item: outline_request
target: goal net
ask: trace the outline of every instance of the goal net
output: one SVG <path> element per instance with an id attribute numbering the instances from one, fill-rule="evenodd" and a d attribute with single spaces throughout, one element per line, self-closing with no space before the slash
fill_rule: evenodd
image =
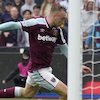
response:
<path id="1" fill-rule="evenodd" d="M 81 29 L 82 35 L 85 37 L 82 37 L 83 47 L 82 51 L 83 57 L 82 56 L 83 59 L 82 64 L 87 66 L 91 68 L 92 72 L 87 74 L 82 73 L 82 96 L 83 100 L 100 100 L 100 18 L 98 21 L 98 14 L 96 10 L 94 10 L 95 8 L 95 0 L 83 0 L 85 1 L 89 1 L 86 7 L 89 6 L 88 10 L 86 8 L 84 9 L 83 10 L 82 15 L 83 16 L 79 17 L 80 16 L 78 12 L 80 12 L 80 8 L 78 8 L 80 4 L 78 1 L 76 5 L 76 1 L 70 0 L 69 3 L 69 20 L 68 18 L 69 23 L 68 26 L 69 24 L 68 45 L 68 81 L 68 100 L 81 100 L 79 97 L 79 92 L 81 95 L 81 91 L 78 89 L 81 88 L 81 84 L 80 84 L 81 79 L 79 78 L 80 74 L 80 64 L 79 66 L 80 61 L 79 60 L 81 57 L 78 56 L 81 56 L 79 48 L 81 44 L 79 39 L 80 33 L 79 21 L 80 17 L 82 19 L 83 17 L 83 23 L 81 21 L 81 25 L 82 24 L 85 23 L 85 27 L 86 29 L 87 30 L 83 31 L 85 29 Z M 92 5 L 92 10 L 89 11 L 89 10 L 91 7 Z M 92 2 L 91 5 L 89 5 L 89 2 Z M 88 11 L 84 11 L 86 10 Z M 77 26 L 79 27 L 76 27 Z"/>
<path id="2" fill-rule="evenodd" d="M 83 79 L 83 86 L 82 90 L 83 94 L 83 100 L 89 99 L 90 100 L 100 100 L 100 24 L 98 18 L 93 24 L 91 28 L 90 34 L 89 32 L 85 38 L 84 36 L 84 46 L 82 47 L 86 47 L 83 50 L 83 64 L 90 67 L 92 71 L 92 72 L 88 74 L 84 74 L 82 75 Z M 98 17 L 99 12 L 97 15 L 97 19 Z"/>

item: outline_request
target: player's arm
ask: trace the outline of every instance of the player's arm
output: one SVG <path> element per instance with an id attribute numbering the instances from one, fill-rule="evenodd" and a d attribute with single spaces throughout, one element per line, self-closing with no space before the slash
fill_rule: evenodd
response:
<path id="1" fill-rule="evenodd" d="M 59 28 L 59 31 L 60 33 L 58 37 L 56 42 L 58 45 L 62 54 L 67 58 L 68 54 L 68 46 L 64 38 L 63 32 L 61 28 Z"/>
<path id="2" fill-rule="evenodd" d="M 68 46 L 66 42 L 64 45 L 60 46 L 61 53 L 64 54 L 64 55 L 67 59 L 68 55 Z M 84 65 L 82 65 L 82 72 L 86 74 L 91 72 L 91 69 L 88 67 Z"/>
<path id="3" fill-rule="evenodd" d="M 64 55 L 67 59 L 68 55 L 68 46 L 66 42 L 64 45 L 60 46 L 61 53 L 64 54 Z M 83 73 L 85 73 L 86 74 L 91 72 L 91 69 L 88 67 L 84 65 L 82 65 L 82 69 Z"/>
<path id="4" fill-rule="evenodd" d="M 20 29 L 21 27 L 20 23 L 19 22 L 15 22 L 11 21 L 12 22 L 8 22 L 1 24 L 0 25 L 0 31 L 6 31 L 11 30 Z"/>
<path id="5" fill-rule="evenodd" d="M 29 31 L 29 27 L 32 26 L 39 24 L 44 24 L 45 20 L 40 18 L 36 19 L 31 19 L 23 21 L 17 22 L 12 22 L 14 21 L 3 23 L 4 24 L 0 24 L 0 31 L 5 31 L 18 29 L 22 29 L 24 31 L 28 32 Z"/>
<path id="6" fill-rule="evenodd" d="M 68 56 L 68 46 L 66 42 L 65 44 L 61 45 L 60 48 L 61 53 L 67 58 Z"/>

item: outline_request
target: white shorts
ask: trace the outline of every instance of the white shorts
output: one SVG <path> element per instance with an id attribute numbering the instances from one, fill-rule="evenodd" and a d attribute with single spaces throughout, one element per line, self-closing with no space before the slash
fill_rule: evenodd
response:
<path id="1" fill-rule="evenodd" d="M 45 88 L 49 90 L 53 90 L 55 88 L 59 81 L 59 79 L 55 77 L 52 73 L 52 68 L 50 67 L 46 67 L 48 68 L 43 68 L 36 71 L 33 71 L 33 73 L 28 72 L 28 76 L 26 82 L 28 84 L 32 86 L 37 86 L 37 85 L 41 87 Z"/>

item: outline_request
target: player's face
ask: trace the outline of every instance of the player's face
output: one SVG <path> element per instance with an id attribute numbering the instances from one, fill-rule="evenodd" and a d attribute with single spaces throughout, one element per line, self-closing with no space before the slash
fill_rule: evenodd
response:
<path id="1" fill-rule="evenodd" d="M 55 0 L 47 0 L 48 3 L 52 3 L 56 1 Z"/>
<path id="2" fill-rule="evenodd" d="M 62 25 L 64 22 L 66 18 L 66 12 L 62 10 L 63 11 L 60 11 L 55 15 L 54 20 L 54 25 L 58 27 Z"/>

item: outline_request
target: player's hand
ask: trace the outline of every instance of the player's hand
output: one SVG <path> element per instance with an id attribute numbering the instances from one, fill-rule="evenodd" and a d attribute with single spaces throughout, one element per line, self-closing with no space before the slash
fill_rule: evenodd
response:
<path id="1" fill-rule="evenodd" d="M 2 80 L 2 84 L 6 84 L 6 81 L 4 80 Z"/>
<path id="2" fill-rule="evenodd" d="M 83 73 L 88 74 L 86 73 L 91 73 L 91 69 L 90 68 L 86 66 L 82 66 L 82 69 Z"/>

